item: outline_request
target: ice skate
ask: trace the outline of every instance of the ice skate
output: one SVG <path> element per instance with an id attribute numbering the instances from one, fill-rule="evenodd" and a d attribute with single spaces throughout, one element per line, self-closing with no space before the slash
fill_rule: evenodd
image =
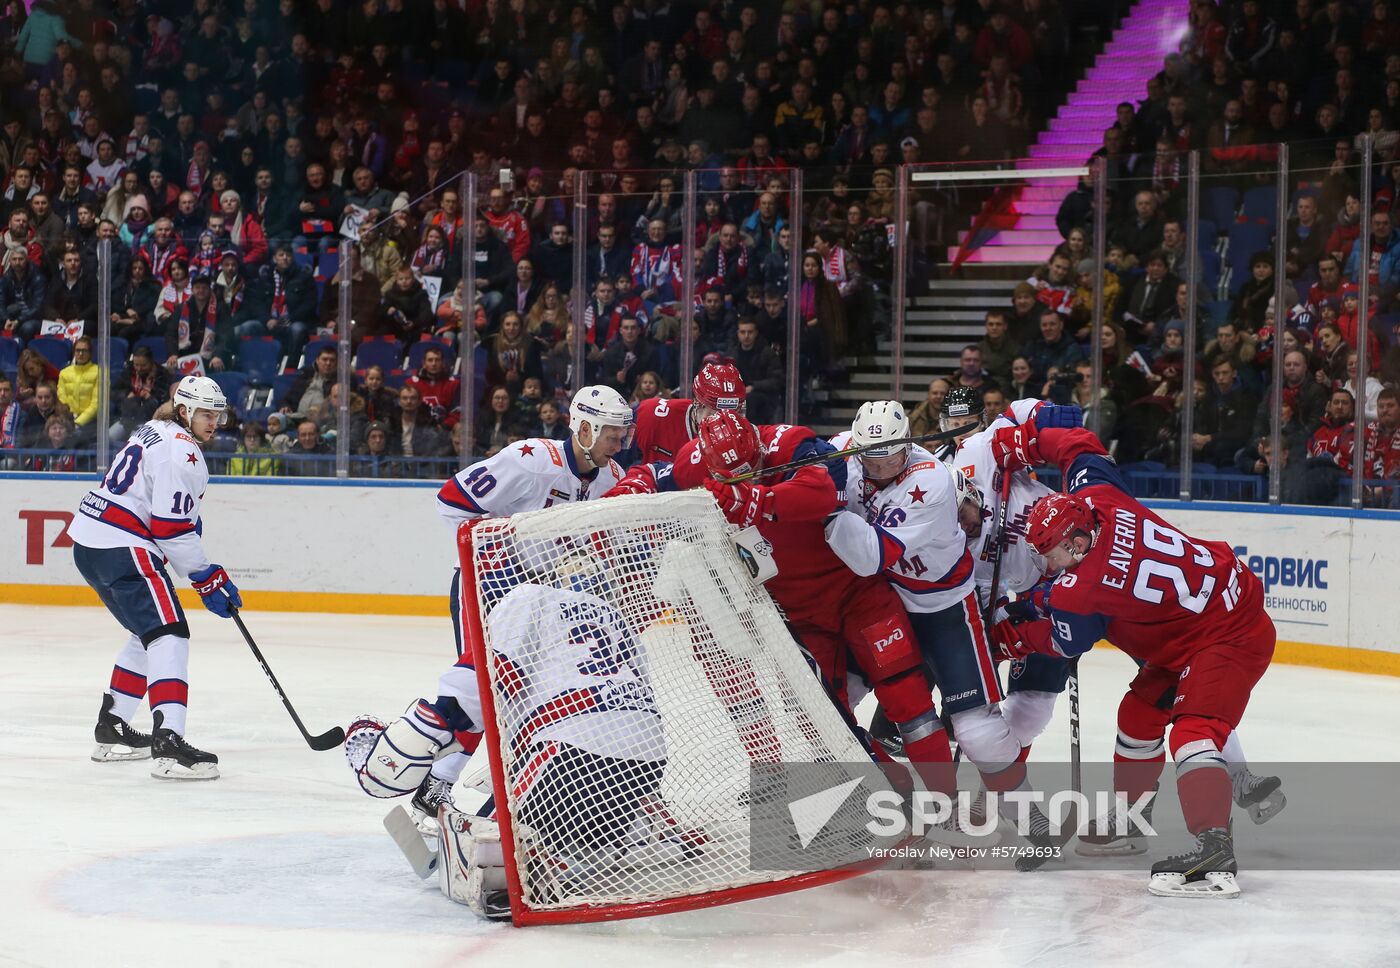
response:
<path id="1" fill-rule="evenodd" d="M 1194 849 L 1154 863 L 1151 869 L 1150 893 L 1157 896 L 1172 897 L 1234 898 L 1239 896 L 1240 890 L 1235 879 L 1237 866 L 1233 850 L 1232 836 L 1227 828 L 1219 827 L 1205 830 L 1198 835 Z"/>
<path id="2" fill-rule="evenodd" d="M 163 714 L 157 710 L 153 715 L 153 728 L 151 740 L 151 753 L 153 760 L 151 775 L 159 779 L 186 780 L 211 780 L 219 777 L 217 755 L 195 748 L 172 730 L 163 727 Z"/>
<path id="3" fill-rule="evenodd" d="M 1232 780 L 1234 801 L 1236 805 L 1246 810 L 1254 824 L 1261 825 L 1283 810 L 1288 802 L 1281 789 L 1281 780 L 1275 776 L 1261 777 L 1252 773 L 1246 768 L 1236 775 Z"/>
<path id="4" fill-rule="evenodd" d="M 1095 818 L 1088 829 L 1093 832 L 1080 835 L 1075 848 L 1076 855 L 1090 857 L 1110 857 L 1139 855 L 1147 851 L 1147 834 L 1131 815 L 1125 818 L 1125 829 L 1120 829 L 1117 815 Z M 1156 795 L 1140 811 L 1144 821 L 1150 823 L 1152 810 Z"/>
<path id="5" fill-rule="evenodd" d="M 1018 857 L 1015 864 L 1017 871 L 1026 872 L 1037 870 L 1049 862 L 1061 858 L 1063 849 L 1074 834 L 1072 825 L 1067 824 L 1058 835 L 1052 832 L 1049 821 L 1037 807 L 1031 806 L 1030 811 L 1031 831 L 1022 837 L 1035 852 Z"/>
<path id="6" fill-rule="evenodd" d="M 104 693 L 97 723 L 94 729 L 96 743 L 90 758 L 96 762 L 111 762 L 144 759 L 151 757 L 151 737 L 147 734 L 137 731 L 113 713 L 114 699 L 110 694 Z"/>
<path id="7" fill-rule="evenodd" d="M 438 778 L 429 773 L 412 797 L 410 805 L 413 818 L 422 834 L 436 838 L 438 831 L 438 808 L 444 805 L 455 810 L 452 792 L 454 782 Z"/>

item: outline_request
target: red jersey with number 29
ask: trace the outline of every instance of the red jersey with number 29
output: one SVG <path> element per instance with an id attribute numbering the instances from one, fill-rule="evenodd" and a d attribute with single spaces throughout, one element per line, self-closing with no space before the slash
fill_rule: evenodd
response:
<path id="1" fill-rule="evenodd" d="M 1163 668 L 1180 669 L 1200 650 L 1244 641 L 1257 631 L 1263 611 L 1263 593 L 1258 579 L 1242 564 L 1226 542 L 1196 540 L 1180 531 L 1131 496 L 1118 470 L 1091 432 L 1078 428 L 1040 430 L 1038 443 L 1044 456 L 1063 470 L 1071 493 L 1089 503 L 1101 529 L 1096 542 L 1077 566 L 1062 573 L 1053 584 L 1047 601 L 1052 621 L 1051 637 L 1056 650 L 1067 656 L 1079 655 L 1104 638 L 1132 656 Z"/>
<path id="2" fill-rule="evenodd" d="M 682 446 L 692 438 L 688 414 L 693 401 L 684 398 L 672 399 L 653 398 L 638 405 L 636 413 L 635 445 L 640 455 L 640 463 L 669 462 L 674 461 Z"/>

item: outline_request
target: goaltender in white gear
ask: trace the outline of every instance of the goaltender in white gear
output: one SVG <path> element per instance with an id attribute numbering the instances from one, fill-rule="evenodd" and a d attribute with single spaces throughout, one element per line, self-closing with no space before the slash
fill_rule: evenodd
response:
<path id="1" fill-rule="evenodd" d="M 512 749 L 512 775 L 505 779 L 513 791 L 517 836 L 529 835 L 533 851 L 544 853 L 563 890 L 570 879 L 642 845 L 650 835 L 642 806 L 659 785 L 667 758 L 661 720 L 633 632 L 619 611 L 598 596 L 571 586 L 607 580 L 599 562 L 565 562 L 554 584 L 520 583 L 498 602 L 485 622 L 496 666 L 503 741 Z M 462 736 L 445 725 L 433 705 L 422 699 L 389 728 L 365 716 L 350 727 L 345 753 L 363 789 L 375 796 L 400 796 L 414 791 L 436 752 Z M 499 835 L 493 819 L 466 816 L 443 804 L 439 837 L 439 883 L 446 895 L 491 918 L 507 915 Z M 454 674 L 455 666 L 439 684 L 472 721 L 467 731 L 479 742 L 483 718 L 475 681 Z"/>

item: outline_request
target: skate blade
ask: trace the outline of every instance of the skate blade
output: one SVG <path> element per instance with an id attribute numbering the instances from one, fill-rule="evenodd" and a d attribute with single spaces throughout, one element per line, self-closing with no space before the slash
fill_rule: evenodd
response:
<path id="1" fill-rule="evenodd" d="M 1209 872 L 1199 879 L 1187 882 L 1185 875 L 1178 873 L 1165 873 L 1153 874 L 1149 883 L 1149 891 L 1153 896 L 1217 899 L 1231 899 L 1239 897 L 1241 892 L 1234 875 L 1227 872 Z"/>
<path id="2" fill-rule="evenodd" d="M 1284 809 L 1287 803 L 1286 797 L 1280 790 L 1260 802 L 1249 806 L 1247 811 L 1254 825 L 1260 825 L 1265 823 Z"/>
<path id="3" fill-rule="evenodd" d="M 185 767 L 172 758 L 158 758 L 153 761 L 151 776 L 158 779 L 173 780 L 211 780 L 216 779 L 220 776 L 217 763 L 198 763 L 191 767 Z"/>
<path id="4" fill-rule="evenodd" d="M 129 747 L 122 744 L 98 744 L 94 748 L 89 758 L 95 762 L 115 762 L 146 759 L 150 758 L 151 752 L 149 747 Z"/>
<path id="5" fill-rule="evenodd" d="M 1081 839 L 1075 846 L 1075 853 L 1080 856 L 1091 857 L 1118 857 L 1139 855 L 1147 852 L 1146 841 L 1142 838 L 1121 838 L 1102 844 L 1087 843 Z"/>

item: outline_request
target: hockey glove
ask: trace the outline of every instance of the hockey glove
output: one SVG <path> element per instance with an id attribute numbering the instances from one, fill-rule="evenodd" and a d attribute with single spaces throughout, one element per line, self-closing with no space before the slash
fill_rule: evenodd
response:
<path id="1" fill-rule="evenodd" d="M 727 484 L 707 478 L 703 484 L 714 497 L 719 508 L 729 522 L 742 527 L 755 526 L 763 520 L 773 520 L 775 516 L 773 512 L 774 494 L 770 488 L 749 483 Z"/>
<path id="2" fill-rule="evenodd" d="M 230 618 L 230 607 L 241 608 L 243 603 L 238 589 L 221 566 L 212 564 L 206 568 L 190 574 L 190 579 L 195 590 L 200 594 L 203 604 L 208 610 L 221 617 Z"/>
<path id="3" fill-rule="evenodd" d="M 1056 655 L 1050 640 L 1050 626 L 1048 620 L 1041 620 L 1019 624 L 1009 620 L 996 623 L 992 628 L 991 635 L 994 658 L 999 661 L 1013 661 L 1025 658 L 1029 654 L 1038 652 Z"/>
<path id="4" fill-rule="evenodd" d="M 641 465 L 630 470 L 627 475 L 609 490 L 603 497 L 613 497 L 629 494 L 648 494 L 657 492 L 654 470 L 648 465 Z"/>
<path id="5" fill-rule="evenodd" d="M 1036 467 L 1044 464 L 1045 460 L 1039 449 L 1036 425 L 1028 423 L 1019 426 L 1003 428 L 994 433 L 991 446 L 993 458 L 999 467 L 1010 473 L 1023 469 Z"/>
<path id="6" fill-rule="evenodd" d="M 1084 417 L 1082 409 L 1076 405 L 1059 405 L 1044 403 L 1034 410 L 1033 421 L 1036 427 L 1042 429 L 1052 428 L 1071 429 L 1084 426 Z"/>

